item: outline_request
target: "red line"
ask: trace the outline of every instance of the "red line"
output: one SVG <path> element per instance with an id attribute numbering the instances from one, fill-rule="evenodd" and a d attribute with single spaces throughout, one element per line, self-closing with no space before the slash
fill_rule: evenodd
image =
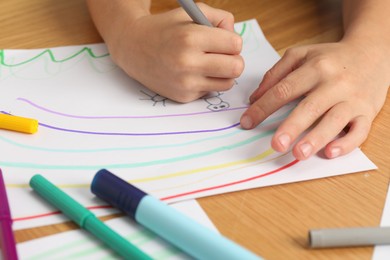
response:
<path id="1" fill-rule="evenodd" d="M 260 175 L 249 178 L 242 180 L 224 184 L 222 185 L 215 186 L 202 189 L 196 190 L 167 197 L 161 198 L 161 200 L 167 200 L 193 194 L 202 192 L 221 188 L 231 186 L 238 184 L 239 184 L 267 176 L 281 171 L 286 169 L 294 165 L 299 162 L 299 160 L 295 160 L 279 168 L 269 172 L 264 173 Z"/>
<path id="2" fill-rule="evenodd" d="M 62 213 L 59 211 L 54 211 L 56 212 L 51 212 L 38 215 L 28 216 L 24 217 L 16 218 L 13 219 L 14 222 L 19 221 L 31 220 L 32 219 L 38 218 L 55 215 L 60 214 Z M 108 208 L 112 208 L 112 206 L 108 205 L 104 205 L 100 206 L 94 206 L 86 207 L 91 210 L 98 209 Z"/>
<path id="3" fill-rule="evenodd" d="M 247 182 L 253 180 L 271 175 L 286 169 L 294 165 L 300 161 L 296 160 L 295 160 L 279 168 L 269 172 L 264 173 L 260 175 L 249 178 L 242 180 L 224 184 L 216 186 L 206 188 L 192 191 L 184 193 L 178 194 L 172 196 L 161 198 L 161 200 L 167 200 L 175 198 L 182 197 L 187 195 L 194 194 L 206 191 L 213 190 L 217 189 Z M 56 212 L 51 212 L 38 215 L 28 216 L 24 217 L 16 218 L 13 219 L 14 222 L 18 221 L 22 221 L 34 219 L 49 216 L 56 215 L 62 213 L 59 211 L 54 211 Z M 86 207 L 91 210 L 96 209 L 111 208 L 113 207 L 108 205 L 105 205 L 101 206 L 96 206 Z"/>

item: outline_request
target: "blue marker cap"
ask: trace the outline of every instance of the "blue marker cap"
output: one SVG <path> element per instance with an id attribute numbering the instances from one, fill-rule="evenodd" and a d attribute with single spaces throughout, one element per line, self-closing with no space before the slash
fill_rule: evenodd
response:
<path id="1" fill-rule="evenodd" d="M 135 220 L 135 214 L 138 206 L 142 198 L 148 194 L 140 190 L 134 186 L 124 181 L 115 175 L 104 169 L 102 169 L 96 173 L 91 185 L 91 191 L 98 197 L 104 200 L 116 208 L 120 209 L 130 216 Z"/>

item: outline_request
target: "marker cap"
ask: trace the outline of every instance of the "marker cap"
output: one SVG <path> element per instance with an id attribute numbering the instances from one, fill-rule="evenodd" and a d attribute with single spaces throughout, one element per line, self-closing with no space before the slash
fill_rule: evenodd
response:
<path id="1" fill-rule="evenodd" d="M 32 134 L 37 132 L 38 130 L 38 121 L 34 119 L 16 116 L 5 114 L 0 114 L 0 128 L 3 129 L 20 132 Z"/>
<path id="2" fill-rule="evenodd" d="M 138 206 L 142 198 L 148 194 L 142 191 L 106 170 L 102 169 L 96 173 L 91 185 L 91 191 L 98 197 L 104 200 L 113 206 L 121 210 L 128 215 L 135 219 L 135 214 Z"/>

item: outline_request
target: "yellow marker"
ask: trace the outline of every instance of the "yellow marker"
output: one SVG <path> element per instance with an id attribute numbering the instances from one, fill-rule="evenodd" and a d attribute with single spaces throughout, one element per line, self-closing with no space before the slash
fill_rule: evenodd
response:
<path id="1" fill-rule="evenodd" d="M 38 121 L 34 119 L 4 114 L 0 114 L 0 129 L 4 129 L 14 131 L 32 134 L 38 131 Z"/>

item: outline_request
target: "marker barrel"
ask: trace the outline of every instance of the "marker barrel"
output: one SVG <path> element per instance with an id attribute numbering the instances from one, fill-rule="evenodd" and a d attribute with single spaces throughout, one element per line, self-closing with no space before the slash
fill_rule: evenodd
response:
<path id="1" fill-rule="evenodd" d="M 214 232 L 184 215 L 157 199 L 149 195 L 145 197 L 141 200 L 136 213 L 136 221 L 140 223 L 168 241 L 197 259 L 219 259 L 230 260 L 243 259 L 248 260 L 261 258 L 216 232 Z"/>

